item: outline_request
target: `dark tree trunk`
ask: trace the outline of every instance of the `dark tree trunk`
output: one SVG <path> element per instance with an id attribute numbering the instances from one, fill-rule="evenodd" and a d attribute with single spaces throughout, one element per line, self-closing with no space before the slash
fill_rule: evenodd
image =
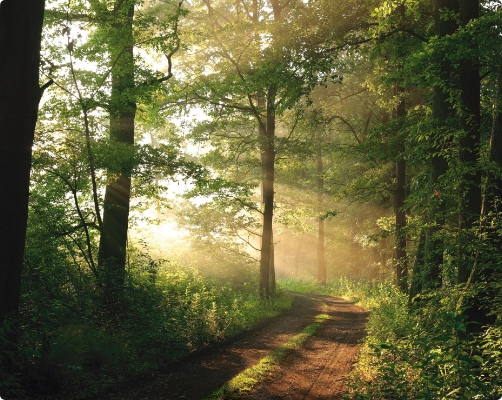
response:
<path id="1" fill-rule="evenodd" d="M 324 224 L 324 220 L 319 217 L 318 228 L 318 234 L 317 259 L 317 278 L 318 282 L 322 285 L 326 285 L 327 281 L 327 275 L 325 255 L 325 243 Z"/>
<path id="2" fill-rule="evenodd" d="M 409 291 L 408 306 L 411 305 L 416 295 L 420 293 L 423 289 L 423 277 L 421 273 L 423 269 L 425 254 L 425 249 L 426 237 L 425 230 L 422 229 L 420 233 L 419 240 L 416 253 L 414 266 L 413 267 L 413 274 L 411 275 L 411 279 Z"/>
<path id="3" fill-rule="evenodd" d="M 490 160 L 493 164 L 495 171 L 491 172 L 488 177 L 487 193 L 485 197 L 486 210 L 491 210 L 496 217 L 502 210 L 502 128 L 502 112 L 501 108 L 502 90 L 502 56 L 499 61 L 499 66 L 497 84 L 497 97 L 494 104 L 494 112 L 490 144 Z M 499 239 L 499 246 L 502 244 Z"/>
<path id="4" fill-rule="evenodd" d="M 404 209 L 406 197 L 406 161 L 404 157 L 404 142 L 400 140 L 396 162 L 396 186 L 394 199 L 395 201 L 396 239 L 396 282 L 398 287 L 403 291 L 407 291 L 407 261 L 406 246 L 407 242 L 406 227 L 406 212 Z M 405 116 L 406 112 L 404 99 L 400 99 L 396 108 L 395 114 L 396 118 L 401 118 Z M 404 90 L 397 83 L 394 88 L 396 97 L 401 95 Z"/>
<path id="5" fill-rule="evenodd" d="M 483 248 L 475 264 L 475 270 L 470 279 L 470 284 L 477 284 L 477 293 L 467 301 L 470 307 L 467 311 L 470 320 L 478 322 L 468 326 L 468 331 L 473 332 L 480 332 L 484 326 L 492 325 L 496 319 L 496 315 L 490 312 L 499 305 L 494 305 L 499 297 L 502 272 L 497 257 L 502 251 L 502 240 L 500 233 L 502 223 L 500 219 L 502 194 L 502 113 L 500 109 L 500 101 L 502 94 L 502 56 L 499 63 L 496 98 L 494 102 L 494 111 L 490 144 L 490 158 L 491 165 L 487 174 L 482 205 L 480 228 L 484 235 Z"/>
<path id="6" fill-rule="evenodd" d="M 270 259 L 270 291 L 272 295 L 275 293 L 276 287 L 276 280 L 275 259 L 275 247 L 274 240 L 273 227 L 272 229 L 271 238 Z"/>
<path id="7" fill-rule="evenodd" d="M 259 292 L 261 298 L 266 299 L 270 298 L 270 265 L 271 255 L 272 233 L 273 208 L 274 204 L 274 183 L 275 161 L 275 147 L 274 143 L 275 133 L 275 102 L 276 90 L 274 87 L 270 87 L 267 93 L 266 114 L 266 118 L 265 125 L 260 124 L 261 152 L 261 158 L 263 175 L 262 184 L 262 198 L 264 208 L 263 213 L 262 244 L 260 259 L 260 273 Z"/>
<path id="8" fill-rule="evenodd" d="M 480 134 L 480 94 L 479 61 L 477 56 L 471 55 L 460 61 L 459 67 L 460 89 L 461 96 L 460 101 L 460 128 L 465 131 L 465 136 L 459 140 L 459 160 L 461 165 L 470 169 L 463 177 L 463 181 L 460 188 L 459 237 L 458 283 L 467 283 L 472 265 L 472 254 L 463 250 L 469 240 L 469 231 L 479 220 L 481 208 L 481 173 L 476 164 L 479 156 Z M 460 0 L 460 22 L 463 27 L 470 21 L 479 17 L 479 0 Z M 477 50 L 473 45 L 473 54 L 476 54 Z"/>
<path id="9" fill-rule="evenodd" d="M 317 262 L 317 280 L 322 285 L 326 285 L 327 273 L 326 269 L 325 252 L 324 219 L 319 215 L 318 226 Z M 321 145 L 321 138 L 318 134 L 318 139 L 317 166 L 317 192 L 318 190 L 317 202 L 318 214 L 322 213 L 323 209 L 323 198 L 322 193 L 324 189 L 323 169 L 323 165 Z"/>
<path id="10" fill-rule="evenodd" d="M 41 91 L 39 84 L 39 72 L 41 37 L 45 0 L 4 0 L 0 5 L 0 324 L 7 315 L 18 312 L 24 249 L 28 214 L 28 203 L 32 147 Z"/>
<path id="11" fill-rule="evenodd" d="M 120 0 L 116 5 L 115 14 L 122 17 L 116 17 L 120 22 L 115 23 L 111 29 L 112 33 L 110 48 L 112 49 L 111 62 L 114 66 L 112 70 L 112 83 L 110 107 L 110 137 L 112 143 L 134 145 L 134 124 L 136 108 L 134 97 L 134 70 L 132 25 L 134 16 L 134 2 L 128 2 L 125 10 L 121 8 L 123 4 Z M 124 282 L 126 261 L 126 255 L 129 209 L 131 186 L 131 170 L 126 166 L 117 171 L 108 171 L 108 182 L 105 193 L 102 230 L 100 239 L 99 260 L 106 288 L 110 296 L 114 296 L 113 292 L 120 289 Z"/>
<path id="12" fill-rule="evenodd" d="M 425 240 L 423 244 L 423 253 L 414 268 L 413 289 L 415 295 L 427 289 L 434 289 L 441 285 L 440 271 L 444 260 L 444 241 L 441 233 L 445 224 L 445 204 L 443 200 L 440 179 L 447 171 L 448 166 L 445 158 L 439 154 L 440 148 L 431 148 L 431 165 L 430 184 L 432 195 L 429 201 L 427 220 L 429 225 L 425 232 Z M 440 132 L 454 128 L 455 112 L 452 104 L 449 100 L 450 95 L 449 91 L 458 85 L 451 78 L 455 76 L 453 64 L 444 57 L 444 51 L 438 53 L 439 77 L 441 85 L 437 84 L 434 88 L 433 111 L 433 116 L 438 126 Z M 454 34 L 459 27 L 454 17 L 449 16 L 451 12 L 458 13 L 459 5 L 458 0 L 435 0 L 435 27 L 437 35 L 441 37 Z"/>

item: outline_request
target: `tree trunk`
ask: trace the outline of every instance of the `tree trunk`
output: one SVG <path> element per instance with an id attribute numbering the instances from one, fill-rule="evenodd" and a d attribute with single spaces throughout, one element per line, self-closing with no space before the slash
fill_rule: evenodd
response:
<path id="1" fill-rule="evenodd" d="M 410 284 L 408 302 L 408 306 L 411 306 L 413 302 L 416 295 L 422 292 L 423 288 L 423 277 L 421 273 L 423 269 L 424 264 L 425 252 L 426 234 L 423 228 L 420 233 L 419 240 L 416 253 L 414 266 L 413 267 L 413 273 L 411 276 L 411 280 Z"/>
<path id="2" fill-rule="evenodd" d="M 115 64 L 112 70 L 112 83 L 110 107 L 110 137 L 112 143 L 134 145 L 134 124 L 136 108 L 134 97 L 134 70 L 132 25 L 134 16 L 134 2 L 129 2 L 124 6 L 122 2 L 117 1 L 115 13 L 119 22 L 115 23 L 112 28 L 110 49 L 112 49 L 111 62 Z M 105 193 L 103 216 L 103 226 L 100 239 L 99 260 L 106 288 L 109 292 L 109 296 L 114 297 L 116 293 L 123 286 L 125 274 L 127 239 L 130 195 L 131 191 L 131 172 L 126 166 L 117 171 L 108 171 L 108 182 Z"/>
<path id="3" fill-rule="evenodd" d="M 325 254 L 324 220 L 321 216 L 323 209 L 323 198 L 322 193 L 324 189 L 323 166 L 321 144 L 321 138 L 319 134 L 317 140 L 318 144 L 317 159 L 317 188 L 318 194 L 317 198 L 318 218 L 318 234 L 317 257 L 317 280 L 322 285 L 326 285 L 327 273 L 326 269 Z"/>
<path id="4" fill-rule="evenodd" d="M 502 56 L 499 62 L 499 66 L 497 84 L 497 96 L 494 105 L 494 112 L 490 144 L 490 160 L 493 164 L 495 171 L 488 174 L 488 187 L 484 202 L 486 205 L 485 209 L 489 208 L 496 217 L 502 210 L 502 125 L 502 112 L 501 108 L 502 90 Z M 499 248 L 502 244 L 502 243 L 499 239 Z"/>
<path id="5" fill-rule="evenodd" d="M 430 184 L 432 195 L 429 201 L 427 220 L 429 225 L 425 232 L 425 240 L 421 259 L 415 264 L 413 284 L 415 295 L 427 289 L 433 289 L 441 286 L 441 266 L 444 261 L 444 242 L 442 233 L 445 223 L 444 213 L 445 209 L 445 204 L 443 200 L 440 179 L 447 171 L 448 167 L 446 159 L 438 153 L 441 148 L 432 148 L 430 152 L 431 162 Z M 450 81 L 455 76 L 453 64 L 448 60 L 444 58 L 444 52 L 438 53 L 439 77 L 441 84 L 437 84 L 434 88 L 433 111 L 433 116 L 438 126 L 441 135 L 443 131 L 454 127 L 453 123 L 455 114 L 453 106 L 449 100 L 450 95 L 449 91 L 458 85 Z M 435 25 L 436 33 L 440 38 L 453 34 L 458 29 L 458 25 L 454 17 L 449 16 L 450 13 L 458 13 L 459 9 L 458 0 L 435 0 Z"/>
<path id="6" fill-rule="evenodd" d="M 395 202 L 396 240 L 396 282 L 398 287 L 403 291 L 407 291 L 407 263 L 406 244 L 407 240 L 406 233 L 406 211 L 404 210 L 406 195 L 406 162 L 404 156 L 404 142 L 400 139 L 396 164 L 396 177 Z M 395 114 L 396 118 L 402 118 L 406 115 L 405 103 L 403 99 L 399 99 Z M 395 83 L 395 97 L 400 96 L 405 90 Z"/>
<path id="7" fill-rule="evenodd" d="M 276 281 L 275 260 L 275 248 L 274 239 L 273 228 L 272 226 L 271 240 L 270 261 L 270 291 L 272 295 L 275 293 L 276 287 Z"/>
<path id="8" fill-rule="evenodd" d="M 39 86 L 39 72 L 41 37 L 45 0 L 4 0 L 0 5 L 0 222 L 0 323 L 9 315 L 18 312 L 24 249 L 28 214 L 28 203 L 32 148 L 41 90 Z"/>
<path id="9" fill-rule="evenodd" d="M 301 240 L 297 240 L 298 243 L 297 243 L 294 261 L 294 276 L 297 277 L 299 276 L 299 265 L 301 250 L 303 242 Z"/>
<path id="10" fill-rule="evenodd" d="M 461 95 L 460 102 L 460 128 L 465 132 L 465 136 L 459 140 L 459 160 L 461 165 L 468 168 L 468 172 L 464 174 L 462 183 L 460 187 L 459 199 L 460 203 L 459 212 L 459 236 L 458 283 L 467 283 L 472 265 L 472 254 L 463 250 L 466 243 L 470 242 L 469 231 L 479 220 L 481 208 L 481 173 L 476 164 L 479 156 L 480 136 L 480 94 L 479 61 L 477 56 L 470 54 L 469 56 L 461 60 L 459 66 L 460 90 Z M 479 17 L 479 0 L 460 0 L 460 20 L 461 26 L 465 26 L 468 22 Z M 473 44 L 473 53 L 477 55 L 477 50 Z"/>
<path id="11" fill-rule="evenodd" d="M 270 295 L 270 265 L 271 255 L 272 233 L 273 208 L 274 204 L 274 183 L 275 161 L 275 147 L 274 143 L 275 133 L 275 103 L 276 89 L 272 85 L 268 90 L 267 94 L 266 113 L 266 120 L 264 125 L 260 123 L 261 153 L 262 170 L 264 174 L 262 182 L 262 192 L 264 209 L 263 214 L 262 243 L 260 258 L 260 276 L 259 289 L 260 297 L 264 299 L 269 299 Z"/>
<path id="12" fill-rule="evenodd" d="M 477 284 L 477 290 L 473 297 L 467 300 L 470 307 L 467 311 L 470 320 L 479 323 L 468 325 L 468 332 L 481 332 L 482 327 L 495 324 L 496 315 L 490 312 L 497 308 L 497 299 L 500 292 L 500 286 L 502 274 L 497 257 L 502 251 L 502 240 L 500 236 L 500 229 L 502 224 L 500 220 L 502 193 L 502 113 L 500 109 L 500 101 L 502 94 L 502 57 L 500 57 L 498 73 L 496 97 L 494 103 L 494 111 L 490 144 L 490 154 L 489 159 L 492 164 L 488 172 L 485 184 L 480 223 L 480 228 L 484 237 L 483 248 L 478 256 L 475 264 L 476 266 L 470 278 L 470 284 Z"/>

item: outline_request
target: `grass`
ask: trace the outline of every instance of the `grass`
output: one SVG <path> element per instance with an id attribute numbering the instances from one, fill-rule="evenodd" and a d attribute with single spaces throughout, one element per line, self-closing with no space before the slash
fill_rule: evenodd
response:
<path id="1" fill-rule="evenodd" d="M 215 400 L 234 399 L 238 398 L 243 394 L 253 389 L 255 385 L 264 380 L 267 376 L 280 368 L 280 363 L 287 355 L 300 348 L 306 340 L 316 332 L 330 317 L 326 314 L 321 314 L 316 316 L 314 323 L 310 324 L 300 333 L 296 335 L 272 351 L 253 366 L 245 370 L 236 376 L 207 398 L 209 400 Z"/>
<path id="2" fill-rule="evenodd" d="M 335 297 L 340 297 L 348 301 L 371 310 L 378 307 L 382 299 L 393 299 L 395 288 L 387 281 L 374 280 L 370 281 L 360 280 L 352 280 L 342 277 L 335 281 L 330 282 L 324 286 L 320 285 L 313 277 L 301 277 L 300 279 L 296 278 L 284 278 L 279 280 L 281 288 L 288 290 L 309 294 L 327 295 Z"/>
<path id="3" fill-rule="evenodd" d="M 265 302 L 259 298 L 256 270 L 249 268 L 233 268 L 232 273 L 238 273 L 239 281 L 229 279 L 222 281 L 202 275 L 196 268 L 186 268 L 174 263 L 165 263 L 158 266 L 153 280 L 150 273 L 139 268 L 129 271 L 121 300 L 122 312 L 112 319 L 98 312 L 103 309 L 98 296 L 84 298 L 84 313 L 72 313 L 55 302 L 35 300 L 34 291 L 22 307 L 23 331 L 19 339 L 22 374 L 16 375 L 1 362 L 9 353 L 10 344 L 2 337 L 3 331 L 0 325 L 0 397 L 19 398 L 16 390 L 28 395 L 43 393 L 71 398 L 89 398 L 124 382 L 134 380 L 138 381 L 170 363 L 215 343 L 220 342 L 251 328 L 261 321 L 291 308 L 292 297 L 279 288 L 272 300 Z M 4 393 L 16 394 L 8 397 Z"/>
<path id="4" fill-rule="evenodd" d="M 502 336 L 502 325 L 499 320 L 482 335 L 477 337 L 466 334 L 466 316 L 456 309 L 459 287 L 447 286 L 422 295 L 418 304 L 413 308 L 409 308 L 407 294 L 401 292 L 389 281 L 354 281 L 343 278 L 320 287 L 313 279 L 281 279 L 281 287 L 305 293 L 327 294 L 344 298 L 368 309 L 370 314 L 365 337 L 357 362 L 347 381 L 349 390 L 343 398 L 356 400 L 403 399 L 500 399 L 502 366 L 501 360 Z"/>

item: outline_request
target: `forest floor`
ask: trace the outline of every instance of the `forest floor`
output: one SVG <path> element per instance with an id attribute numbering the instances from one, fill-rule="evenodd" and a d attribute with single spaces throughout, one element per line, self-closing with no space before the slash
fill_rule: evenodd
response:
<path id="1" fill-rule="evenodd" d="M 124 399 L 147 400 L 200 400 L 205 398 L 239 373 L 259 362 L 262 358 L 294 336 L 298 334 L 320 314 L 327 314 L 329 318 L 300 348 L 289 353 L 280 363 L 280 367 L 255 386 L 251 391 L 244 395 L 244 399 L 326 399 L 341 399 L 345 390 L 345 378 L 352 368 L 360 340 L 364 337 L 364 330 L 368 313 L 363 309 L 342 299 L 325 296 L 291 293 L 294 297 L 292 309 L 278 316 L 268 319 L 252 330 L 240 335 L 232 340 L 212 347 L 173 365 L 167 370 L 158 372 L 153 376 L 141 382 L 130 382 L 116 391 L 98 396 L 95 400 L 109 399 L 114 400 Z"/>

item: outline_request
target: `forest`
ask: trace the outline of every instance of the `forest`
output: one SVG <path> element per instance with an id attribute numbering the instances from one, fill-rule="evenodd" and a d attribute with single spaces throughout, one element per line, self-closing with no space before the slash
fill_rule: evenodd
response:
<path id="1" fill-rule="evenodd" d="M 471 0 L 0 0 L 0 399 L 103 399 L 123 384 L 146 382 L 159 372 L 240 335 L 268 319 L 290 310 L 298 293 L 345 298 L 370 312 L 355 364 L 345 381 L 344 399 L 501 399 L 502 385 L 502 1 Z M 212 399 L 241 398 L 246 388 L 207 394 Z M 314 332 L 326 317 L 317 317 Z"/>

